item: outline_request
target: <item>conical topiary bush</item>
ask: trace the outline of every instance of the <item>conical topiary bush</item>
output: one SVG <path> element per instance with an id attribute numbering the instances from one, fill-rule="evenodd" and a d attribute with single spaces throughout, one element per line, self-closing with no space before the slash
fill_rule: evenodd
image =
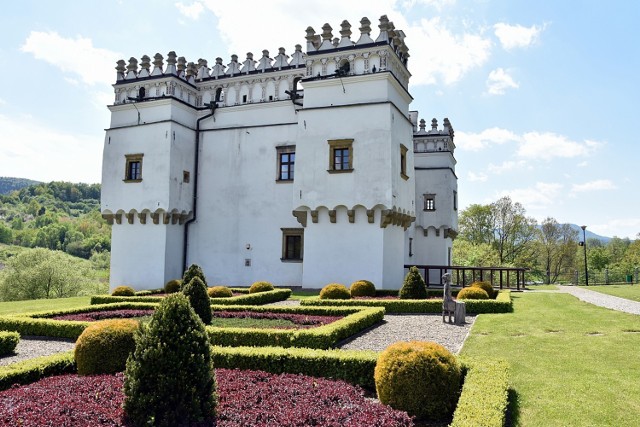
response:
<path id="1" fill-rule="evenodd" d="M 206 286 L 200 278 L 196 276 L 189 283 L 185 285 L 182 291 L 185 296 L 189 299 L 190 304 L 196 313 L 198 315 L 205 325 L 211 324 L 212 318 L 212 313 L 210 305 L 210 300 Z"/>
<path id="2" fill-rule="evenodd" d="M 204 273 L 202 269 L 199 265 L 195 264 L 191 264 L 187 270 L 183 273 L 182 287 L 186 286 L 194 277 L 199 277 L 205 285 L 206 288 L 208 285 Z"/>
<path id="3" fill-rule="evenodd" d="M 399 292 L 399 299 L 426 299 L 427 295 L 426 284 L 417 267 L 411 266 L 403 282 L 403 285 Z"/>

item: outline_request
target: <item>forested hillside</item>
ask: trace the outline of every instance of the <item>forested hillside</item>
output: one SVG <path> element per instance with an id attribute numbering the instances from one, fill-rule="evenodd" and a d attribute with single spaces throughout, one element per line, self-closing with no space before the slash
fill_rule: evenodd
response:
<path id="1" fill-rule="evenodd" d="M 108 258 L 110 247 L 110 227 L 101 217 L 99 209 L 100 201 L 100 184 L 75 184 L 63 182 L 52 182 L 31 185 L 0 196 L 0 243 L 12 244 L 27 247 L 40 247 L 63 251 L 75 256 L 87 259 L 94 257 Z"/>
<path id="2" fill-rule="evenodd" d="M 23 178 L 0 177 L 0 194 L 8 194 L 15 190 L 18 190 L 24 187 L 32 185 L 39 184 L 39 182 Z"/>

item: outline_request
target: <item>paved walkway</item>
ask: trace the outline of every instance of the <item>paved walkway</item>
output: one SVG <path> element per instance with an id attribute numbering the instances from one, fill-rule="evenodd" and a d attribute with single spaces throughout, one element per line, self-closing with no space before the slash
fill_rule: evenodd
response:
<path id="1" fill-rule="evenodd" d="M 583 301 L 599 306 L 615 310 L 633 314 L 640 315 L 640 302 L 634 301 L 589 290 L 583 287 L 571 286 L 558 286 L 558 289 L 562 292 L 571 294 Z"/>

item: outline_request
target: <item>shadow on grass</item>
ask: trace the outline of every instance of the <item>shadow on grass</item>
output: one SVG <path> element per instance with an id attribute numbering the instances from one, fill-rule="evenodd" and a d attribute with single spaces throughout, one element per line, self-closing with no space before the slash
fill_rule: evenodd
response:
<path id="1" fill-rule="evenodd" d="M 508 402 L 505 427 L 517 427 L 519 424 L 519 411 L 520 413 L 518 394 L 516 390 L 510 388 L 508 391 Z"/>

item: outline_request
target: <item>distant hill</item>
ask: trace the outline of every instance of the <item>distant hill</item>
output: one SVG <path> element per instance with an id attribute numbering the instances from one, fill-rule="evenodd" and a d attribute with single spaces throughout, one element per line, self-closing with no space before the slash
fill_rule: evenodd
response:
<path id="1" fill-rule="evenodd" d="M 590 239 L 596 239 L 601 241 L 605 245 L 609 243 L 609 242 L 612 238 L 610 237 L 602 236 L 592 232 L 590 232 L 587 226 L 586 233 L 586 237 L 587 241 Z M 583 232 L 580 226 L 576 224 L 569 224 L 571 227 L 579 232 L 579 240 L 582 241 L 583 233 Z"/>
<path id="2" fill-rule="evenodd" d="M 25 187 L 36 184 L 38 184 L 41 182 L 23 178 L 5 177 L 0 177 L 0 194 L 8 194 L 15 190 L 18 190 Z"/>

